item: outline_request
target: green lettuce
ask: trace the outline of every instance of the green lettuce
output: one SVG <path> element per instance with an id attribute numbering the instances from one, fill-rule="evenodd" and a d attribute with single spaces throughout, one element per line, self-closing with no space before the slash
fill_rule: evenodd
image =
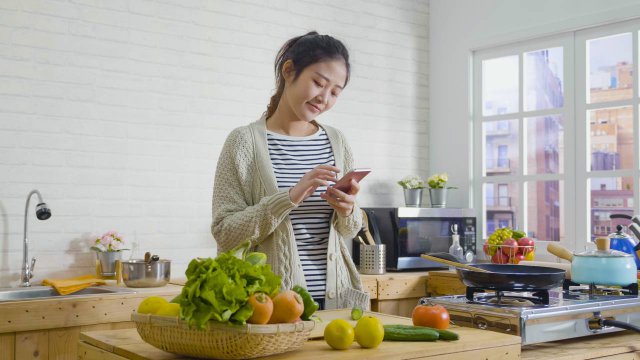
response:
<path id="1" fill-rule="evenodd" d="M 227 252 L 219 254 L 215 259 L 209 258 L 196 258 L 191 261 L 185 273 L 188 280 L 178 298 L 173 300 L 180 304 L 181 310 L 181 317 L 188 322 L 189 326 L 204 328 L 209 320 L 239 324 L 245 324 L 247 319 L 251 317 L 253 309 L 247 302 L 250 296 L 257 292 L 263 292 L 270 296 L 274 296 L 278 293 L 281 281 L 280 277 L 274 274 L 269 264 L 266 264 L 266 255 L 259 253 L 248 253 L 249 242 Z"/>

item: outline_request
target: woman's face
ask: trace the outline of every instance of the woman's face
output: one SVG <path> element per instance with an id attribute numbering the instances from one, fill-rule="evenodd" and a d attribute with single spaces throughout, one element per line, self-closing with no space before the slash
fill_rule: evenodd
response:
<path id="1" fill-rule="evenodd" d="M 347 77 L 347 70 L 344 60 L 340 59 L 334 60 L 328 60 L 313 64 L 305 68 L 297 79 L 293 80 L 295 73 L 293 69 L 287 69 L 285 64 L 284 74 L 286 82 L 283 98 L 285 101 L 284 105 L 288 106 L 298 120 L 312 121 L 320 114 L 327 111 L 333 106 L 344 87 Z"/>

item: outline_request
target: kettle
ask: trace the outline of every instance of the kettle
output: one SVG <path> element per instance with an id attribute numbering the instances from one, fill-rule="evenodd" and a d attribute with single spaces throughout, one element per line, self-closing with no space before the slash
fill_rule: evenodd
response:
<path id="1" fill-rule="evenodd" d="M 616 225 L 616 232 L 609 234 L 610 244 L 610 249 L 620 251 L 624 253 L 630 254 L 634 256 L 636 267 L 640 270 L 640 260 L 634 249 L 638 242 L 634 240 L 623 231 L 623 225 Z"/>

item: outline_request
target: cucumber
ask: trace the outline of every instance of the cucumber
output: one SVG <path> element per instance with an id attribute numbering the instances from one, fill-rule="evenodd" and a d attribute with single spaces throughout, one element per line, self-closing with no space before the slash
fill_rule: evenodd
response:
<path id="1" fill-rule="evenodd" d="M 449 330 L 445 330 L 435 329 L 439 334 L 439 339 L 444 340 L 450 341 L 454 341 L 459 339 L 459 335 L 456 333 Z"/>
<path id="2" fill-rule="evenodd" d="M 439 337 L 439 333 L 433 329 L 404 325 L 384 325 L 384 340 L 397 341 L 436 341 Z"/>
<path id="3" fill-rule="evenodd" d="M 449 330 L 444 330 L 427 327 L 407 325 L 384 325 L 385 333 L 384 340 L 411 341 L 433 341 L 438 339 L 450 341 L 459 339 L 459 335 L 456 333 Z M 433 340 L 433 335 L 434 331 L 438 336 Z M 409 338 L 403 338 L 403 336 L 407 336 Z M 390 336 L 386 336 L 388 332 Z M 424 336 L 424 339 L 420 338 Z"/>

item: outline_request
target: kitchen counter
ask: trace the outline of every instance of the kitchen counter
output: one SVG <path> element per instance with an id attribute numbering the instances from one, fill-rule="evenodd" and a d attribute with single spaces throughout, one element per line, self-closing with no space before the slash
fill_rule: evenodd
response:
<path id="1" fill-rule="evenodd" d="M 611 360 L 636 359 L 640 358 L 640 338 L 638 334 L 626 331 L 615 333 L 525 346 L 520 348 L 519 337 L 470 328 L 451 328 L 462 336 L 458 342 L 384 342 L 376 349 L 362 349 L 355 343 L 346 351 L 334 351 L 321 339 L 310 340 L 299 350 L 261 358 L 266 360 L 283 359 L 342 359 L 346 360 L 377 359 L 499 359 L 503 360 L 510 359 L 536 360 L 541 359 L 568 360 L 606 359 Z M 91 359 L 118 360 L 129 359 L 142 360 L 153 359 L 178 360 L 187 358 L 162 351 L 144 342 L 135 329 L 95 331 L 81 333 L 78 353 L 80 359 L 87 360 Z M 476 338 L 473 344 L 466 340 Z"/>
<path id="2" fill-rule="evenodd" d="M 182 286 L 167 284 L 166 286 L 154 288 L 131 288 L 136 293 L 101 294 L 76 297 L 66 297 L 0 302 L 0 333 L 13 332 L 86 325 L 110 322 L 130 321 L 130 314 L 137 309 L 138 304 L 145 298 L 153 295 L 165 297 L 170 300 L 181 292 Z"/>
<path id="3" fill-rule="evenodd" d="M 181 292 L 182 286 L 169 284 L 163 287 L 151 288 L 134 288 L 135 293 L 123 293 L 103 295 L 86 295 L 75 297 L 52 298 L 3 302 L 0 303 L 0 360 L 36 358 L 40 360 L 53 359 L 77 359 L 77 342 L 81 331 L 129 328 L 136 326 L 130 319 L 131 313 L 136 310 L 140 302 L 145 298 L 153 295 L 171 299 Z"/>
<path id="4" fill-rule="evenodd" d="M 623 331 L 612 333 L 546 343 L 527 345 L 522 348 L 522 359 L 531 360 L 545 359 L 564 360 L 609 359 L 611 360 L 640 359 L 640 334 L 628 331 Z"/>
<path id="5" fill-rule="evenodd" d="M 348 350 L 342 351 L 333 350 L 321 338 L 324 328 L 332 319 L 339 318 L 349 319 L 350 309 L 319 311 L 318 316 L 323 320 L 311 333 L 312 340 L 307 341 L 301 349 L 281 354 L 260 358 L 265 360 L 282 359 L 339 359 L 343 360 L 380 359 L 502 359 L 520 359 L 520 338 L 515 336 L 485 331 L 472 328 L 453 327 L 450 329 L 460 334 L 460 340 L 453 342 L 442 341 L 430 342 L 383 342 L 377 349 L 363 349 L 355 342 Z M 81 333 L 78 348 L 79 359 L 94 359 L 98 358 L 106 360 L 125 359 L 145 360 L 158 359 L 174 360 L 186 358 L 162 351 L 144 342 L 135 329 L 125 329 L 123 330 L 91 331 Z M 412 320 L 408 318 L 371 312 L 367 312 L 377 317 L 385 324 L 410 324 Z M 356 321 L 350 321 L 353 325 Z"/>

